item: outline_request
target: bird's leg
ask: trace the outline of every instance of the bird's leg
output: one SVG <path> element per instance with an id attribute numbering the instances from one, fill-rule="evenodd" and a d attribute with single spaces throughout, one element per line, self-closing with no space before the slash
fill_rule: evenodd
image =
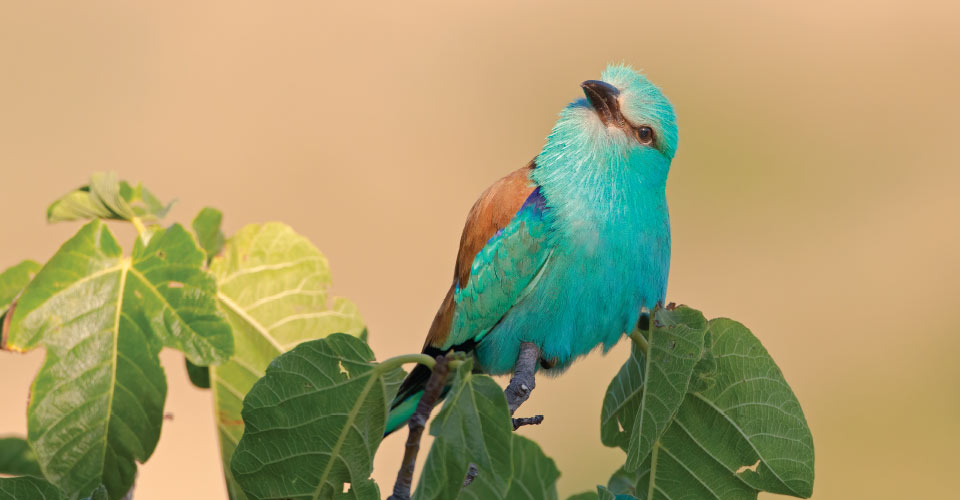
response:
<path id="1" fill-rule="evenodd" d="M 540 352 L 538 347 L 532 343 L 525 342 L 520 345 L 519 352 L 512 377 L 509 384 L 504 392 L 507 399 L 511 416 L 527 399 L 535 386 L 535 374 Z"/>
<path id="2" fill-rule="evenodd" d="M 504 392 L 507 400 L 511 416 L 528 398 L 535 386 L 535 373 L 540 357 L 540 349 L 533 343 L 526 342 L 521 344 L 513 376 Z M 540 424 L 543 419 L 543 415 L 538 415 L 532 418 L 513 419 L 514 430 L 523 425 Z"/>

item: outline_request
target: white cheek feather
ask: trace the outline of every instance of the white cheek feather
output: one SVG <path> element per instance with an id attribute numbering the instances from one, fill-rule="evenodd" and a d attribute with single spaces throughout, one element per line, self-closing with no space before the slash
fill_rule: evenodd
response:
<path id="1" fill-rule="evenodd" d="M 631 124 L 638 125 L 643 124 L 644 118 L 635 114 L 633 109 L 628 103 L 628 101 L 632 101 L 629 91 L 623 91 L 618 98 L 620 106 L 620 110 L 623 115 Z"/>
<path id="2" fill-rule="evenodd" d="M 612 145 L 623 146 L 627 145 L 629 139 L 623 130 L 613 125 L 608 126 L 604 125 L 597 113 L 591 109 L 587 108 L 579 108 L 574 113 L 573 118 L 579 122 L 578 126 L 589 137 L 591 145 L 595 148 L 603 148 Z"/>

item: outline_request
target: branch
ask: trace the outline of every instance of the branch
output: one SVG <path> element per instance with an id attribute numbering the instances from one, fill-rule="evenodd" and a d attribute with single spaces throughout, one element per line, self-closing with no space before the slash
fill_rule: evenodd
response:
<path id="1" fill-rule="evenodd" d="M 421 439 L 426 422 L 444 387 L 449 374 L 451 358 L 444 356 L 438 356 L 432 373 L 426 384 L 423 394 L 414 413 L 408 423 L 409 432 L 404 455 L 394 488 L 393 493 L 387 500 L 410 500 L 413 476 Z M 533 343 L 522 343 L 520 349 L 512 378 L 505 392 L 511 416 L 528 398 L 535 386 L 535 374 L 540 354 L 539 348 Z M 514 430 L 522 426 L 540 424 L 543 420 L 542 414 L 529 418 L 521 418 L 513 419 Z M 464 480 L 464 486 L 469 485 L 476 477 L 480 470 L 472 463 Z"/>
<path id="2" fill-rule="evenodd" d="M 535 344 L 526 342 L 521 344 L 514 370 L 514 374 L 504 392 L 507 400 L 511 416 L 529 397 L 536 385 L 535 374 L 540 355 L 540 350 Z M 541 414 L 531 418 L 513 419 L 513 425 L 515 430 L 523 425 L 540 424 L 544 418 Z"/>
<path id="3" fill-rule="evenodd" d="M 444 387 L 449 374 L 449 358 L 445 356 L 437 356 L 432 373 L 425 386 L 423 394 L 414 413 L 408 423 L 409 432 L 403 459 L 392 494 L 387 500 L 410 500 L 413 476 L 421 438 L 426 422 Z"/>

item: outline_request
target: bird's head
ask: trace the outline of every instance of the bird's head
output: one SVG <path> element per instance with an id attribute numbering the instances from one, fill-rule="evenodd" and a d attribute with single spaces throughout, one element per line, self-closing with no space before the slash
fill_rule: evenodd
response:
<path id="1" fill-rule="evenodd" d="M 562 170 L 613 169 L 627 175 L 631 173 L 647 179 L 651 183 L 665 182 L 670 163 L 676 151 L 678 136 L 675 114 L 672 105 L 659 89 L 642 74 L 625 65 L 610 65 L 602 74 L 600 80 L 586 80 L 581 85 L 584 97 L 576 99 L 563 110 L 538 160 L 538 165 L 554 163 Z M 573 165 L 572 158 L 578 158 L 577 165 Z"/>

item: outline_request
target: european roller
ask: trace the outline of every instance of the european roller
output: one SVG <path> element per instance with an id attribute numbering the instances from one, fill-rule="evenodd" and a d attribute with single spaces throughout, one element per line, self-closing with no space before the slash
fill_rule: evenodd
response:
<path id="1" fill-rule="evenodd" d="M 582 82 L 583 96 L 565 106 L 539 154 L 525 166 L 498 180 L 483 193 L 470 211 L 461 237 L 453 279 L 428 332 L 422 352 L 434 356 L 453 350 L 473 355 L 476 367 L 489 374 L 509 374 L 514 368 L 522 342 L 534 343 L 540 350 L 540 370 L 558 373 L 599 345 L 606 351 L 634 329 L 642 315 L 664 302 L 670 261 L 671 236 L 665 185 L 679 139 L 673 107 L 663 93 L 642 74 L 624 65 L 607 66 L 600 79 Z M 405 379 L 392 406 L 386 429 L 388 434 L 403 425 L 413 414 L 431 370 L 420 364 Z"/>

